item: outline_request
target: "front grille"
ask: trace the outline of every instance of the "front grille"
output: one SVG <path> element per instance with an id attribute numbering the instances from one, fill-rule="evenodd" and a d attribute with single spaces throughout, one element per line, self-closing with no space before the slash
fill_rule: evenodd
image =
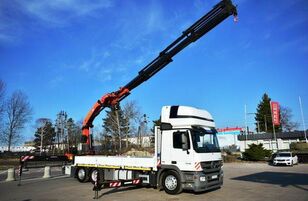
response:
<path id="1" fill-rule="evenodd" d="M 211 161 L 209 162 L 201 162 L 201 166 L 205 173 L 209 173 L 213 172 L 220 171 L 222 165 L 222 161 Z"/>

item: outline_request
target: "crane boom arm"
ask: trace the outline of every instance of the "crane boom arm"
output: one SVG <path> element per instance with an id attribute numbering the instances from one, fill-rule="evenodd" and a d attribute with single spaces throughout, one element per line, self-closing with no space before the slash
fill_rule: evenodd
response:
<path id="1" fill-rule="evenodd" d="M 237 16 L 237 12 L 236 7 L 232 4 L 231 0 L 223 0 L 214 6 L 212 10 L 207 13 L 182 33 L 183 34 L 168 46 L 151 62 L 142 69 L 134 79 L 133 79 L 123 87 L 122 87 L 117 91 L 107 94 L 101 97 L 101 99 L 96 102 L 88 113 L 86 117 L 83 122 L 82 133 L 82 142 L 88 144 L 86 145 L 91 145 L 90 132 L 90 127 L 93 127 L 92 123 L 97 115 L 106 107 L 112 107 L 118 104 L 122 100 L 129 95 L 132 90 L 150 78 L 162 69 L 172 61 L 173 56 L 174 56 L 190 44 L 197 40 L 224 20 L 231 15 Z"/>

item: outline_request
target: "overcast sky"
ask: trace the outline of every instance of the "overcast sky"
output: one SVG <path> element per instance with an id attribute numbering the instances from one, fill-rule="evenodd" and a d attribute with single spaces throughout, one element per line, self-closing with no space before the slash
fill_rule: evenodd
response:
<path id="1" fill-rule="evenodd" d="M 30 1 L 2 0 L 0 4 L 0 78 L 7 84 L 7 95 L 18 89 L 26 93 L 34 110 L 33 122 L 40 117 L 55 119 L 58 112 L 64 110 L 76 120 L 81 120 L 97 99 L 106 93 L 116 90 L 127 83 L 162 50 L 181 34 L 184 30 L 212 8 L 219 1 L 215 0 L 172 0 L 168 1 L 160 0 L 144 1 L 132 0 L 128 1 L 112 0 L 92 1 L 74 0 L 34 0 Z M 238 4 L 239 22 L 235 24 L 231 16 L 198 41 L 187 48 L 175 57 L 173 62 L 155 76 L 139 87 L 123 102 L 134 99 L 151 120 L 159 118 L 161 107 L 165 105 L 186 105 L 206 109 L 214 116 L 218 128 L 244 126 L 244 105 L 247 104 L 247 112 L 253 113 L 265 92 L 275 101 L 292 109 L 296 121 L 301 122 L 298 98 L 301 95 L 306 122 L 308 125 L 308 86 L 307 82 L 308 68 L 308 2 L 304 0 L 282 0 L 262 1 L 234 0 L 234 4 Z M 27 138 L 32 138 L 34 130 L 31 123 L 25 133 Z M 249 127 L 253 126 L 253 115 L 248 115 Z M 102 116 L 97 119 L 96 124 L 100 124 Z"/>

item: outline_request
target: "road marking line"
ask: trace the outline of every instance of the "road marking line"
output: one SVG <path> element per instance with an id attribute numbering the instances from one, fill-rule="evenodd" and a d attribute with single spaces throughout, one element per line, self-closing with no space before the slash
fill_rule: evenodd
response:
<path id="1" fill-rule="evenodd" d="M 0 174 L 3 174 L 7 172 L 7 170 L 6 170 L 2 172 L 0 172 Z"/>
<path id="2" fill-rule="evenodd" d="M 61 176 L 56 176 L 49 178 L 41 178 L 43 177 L 35 178 L 23 179 L 20 181 L 24 182 L 22 181 L 26 182 L 28 181 L 43 180 L 51 180 L 61 178 L 73 178 L 68 175 L 63 175 Z M 7 183 L 7 181 L 0 181 L 0 185 L 2 183 Z M 18 182 L 18 179 L 17 179 L 13 182 Z"/>

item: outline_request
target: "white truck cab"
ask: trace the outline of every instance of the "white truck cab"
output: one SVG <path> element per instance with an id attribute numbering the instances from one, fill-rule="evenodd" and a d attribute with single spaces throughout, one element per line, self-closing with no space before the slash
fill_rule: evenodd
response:
<path id="1" fill-rule="evenodd" d="M 222 158 L 217 139 L 215 125 L 213 118 L 207 111 L 191 107 L 183 106 L 163 106 L 161 114 L 161 125 L 155 128 L 155 153 L 153 157 L 136 157 L 114 156 L 99 156 L 95 155 L 87 156 L 76 156 L 74 166 L 75 171 L 74 175 L 80 181 L 85 181 L 95 177 L 91 176 L 101 170 L 104 182 L 119 180 L 132 180 L 142 178 L 142 185 L 149 185 L 163 189 L 170 194 L 175 194 L 179 193 L 184 189 L 191 190 L 198 192 L 220 187 L 223 183 Z"/>
<path id="2" fill-rule="evenodd" d="M 222 158 L 217 139 L 215 125 L 213 118 L 207 111 L 185 106 L 166 106 L 162 108 L 161 123 L 162 121 L 161 132 L 155 132 L 162 135 L 161 146 L 161 170 L 163 171 L 169 169 L 176 171 L 181 177 L 182 185 L 183 188 L 192 190 L 196 192 L 216 187 L 221 186 L 223 181 L 222 162 Z M 166 184 L 163 183 L 163 187 L 166 189 Z"/>

